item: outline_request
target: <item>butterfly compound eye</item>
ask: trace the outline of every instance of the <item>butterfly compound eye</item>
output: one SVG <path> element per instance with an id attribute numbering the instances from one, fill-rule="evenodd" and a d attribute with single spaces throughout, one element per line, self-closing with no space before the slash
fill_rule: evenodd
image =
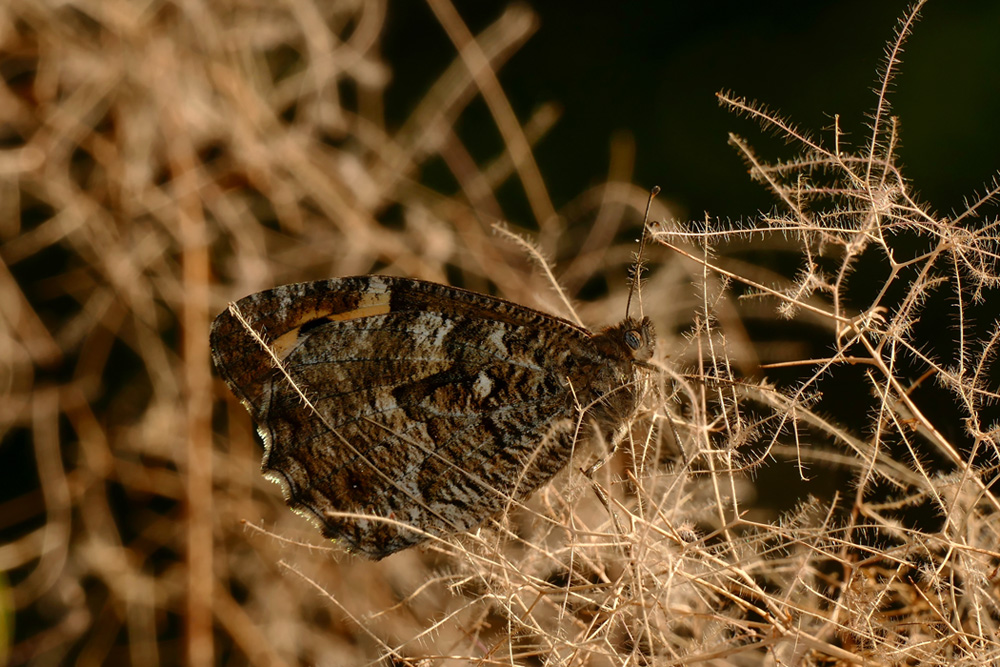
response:
<path id="1" fill-rule="evenodd" d="M 627 346 L 633 350 L 638 350 L 641 345 L 641 338 L 639 332 L 634 330 L 625 331 L 624 340 Z"/>

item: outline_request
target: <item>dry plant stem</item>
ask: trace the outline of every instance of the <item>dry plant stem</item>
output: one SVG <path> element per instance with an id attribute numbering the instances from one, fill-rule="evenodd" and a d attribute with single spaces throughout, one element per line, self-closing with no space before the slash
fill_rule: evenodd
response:
<path id="1" fill-rule="evenodd" d="M 600 265 L 605 254 L 612 245 L 614 237 L 622 222 L 621 204 L 631 204 L 639 199 L 639 188 L 631 184 L 635 150 L 635 143 L 631 136 L 615 137 L 611 143 L 607 179 L 607 184 L 590 189 L 579 198 L 589 211 L 595 207 L 589 200 L 598 199 L 596 204 L 597 212 L 587 230 L 587 234 L 576 255 L 565 268 L 562 274 L 562 281 L 572 294 L 577 292 L 583 282 L 577 276 L 589 275 L 595 265 Z"/>
<path id="2" fill-rule="evenodd" d="M 528 253 L 538 267 L 542 269 L 549 283 L 558 295 L 571 320 L 579 326 L 584 326 L 582 320 L 569 300 L 564 289 L 560 285 L 551 268 L 550 264 L 545 258 L 540 249 L 530 242 L 518 235 L 513 233 L 501 225 L 494 225 L 493 229 L 495 233 L 515 243 Z"/>
<path id="3" fill-rule="evenodd" d="M 880 76 L 881 86 L 877 95 L 877 104 L 871 128 L 872 132 L 867 154 L 870 158 L 867 166 L 864 184 L 872 183 L 871 175 L 876 159 L 884 148 L 881 144 L 880 137 L 883 130 L 883 118 L 888 113 L 889 88 L 899 64 L 904 42 L 912 32 L 921 11 L 927 0 L 919 0 L 909 7 L 898 27 L 885 62 L 884 68 Z"/>
<path id="4" fill-rule="evenodd" d="M 555 237 L 557 217 L 540 172 L 522 128 L 507 99 L 486 56 L 449 0 L 428 0 L 429 5 L 465 62 L 493 116 L 508 148 L 536 220 L 542 232 L 543 239 Z M 548 244 L 543 240 L 543 247 Z"/>
<path id="5" fill-rule="evenodd" d="M 385 644 L 381 638 L 369 631 L 365 623 L 353 616 L 336 598 L 325 591 L 321 585 L 293 566 L 285 562 L 280 562 L 279 565 L 284 569 L 294 574 L 309 584 L 312 589 L 319 593 L 335 606 L 350 619 L 354 626 L 361 630 L 386 652 L 384 655 L 391 655 L 400 660 L 403 657 L 394 649 Z"/>
<path id="6" fill-rule="evenodd" d="M 698 337 L 698 364 L 702 377 L 708 377 L 715 374 L 709 373 L 706 364 L 712 364 L 717 357 L 712 353 L 711 347 L 714 344 L 712 332 L 711 308 L 707 287 L 709 283 L 707 273 L 708 269 L 707 262 L 702 262 L 702 319 L 699 323 L 706 335 Z M 708 437 L 710 426 L 707 422 L 701 425 L 703 439 L 703 446 L 705 450 L 707 463 L 711 473 L 710 477 L 712 482 L 718 516 L 718 522 L 720 526 L 724 526 L 728 523 L 725 514 L 730 504 L 727 499 L 732 499 L 732 513 L 738 515 L 739 511 L 736 501 L 738 497 L 733 488 L 728 489 L 728 494 L 723 494 L 719 486 L 720 477 L 716 468 L 716 457 L 711 442 Z M 708 390 L 707 385 L 702 385 L 700 401 L 701 406 L 707 404 L 708 400 L 705 394 Z M 733 469 L 732 462 L 728 451 L 723 453 L 723 458 L 726 468 Z M 733 536 L 727 533 L 725 542 L 731 545 Z M 704 341 L 710 346 L 709 350 L 702 349 Z M 709 361 L 704 359 L 707 351 Z M 733 478 L 729 478 L 730 484 Z"/>
<path id="7" fill-rule="evenodd" d="M 181 199 L 178 217 L 182 254 L 182 282 L 185 296 L 182 317 L 187 408 L 186 501 L 188 577 L 187 586 L 187 659 L 191 665 L 206 666 L 215 663 L 212 629 L 213 571 L 214 540 L 213 535 L 213 487 L 210 356 L 205 332 L 209 325 L 209 268 L 206 225 L 198 196 L 197 166 L 193 148 L 182 139 L 172 143 L 171 161 L 175 179 L 187 195 Z M 166 127 L 176 127 L 177 123 L 167 114 L 163 121 Z"/>
<path id="8" fill-rule="evenodd" d="M 786 302 L 791 303 L 798 307 L 847 326 L 853 322 L 852 318 L 839 317 L 827 310 L 805 303 L 795 301 L 783 293 L 729 271 L 703 257 L 698 256 L 666 240 L 665 235 L 661 234 L 654 234 L 654 239 L 663 246 L 678 254 L 694 261 L 715 273 L 750 286 L 764 293 Z"/>
<path id="9" fill-rule="evenodd" d="M 452 127 L 461 111 L 475 97 L 477 86 L 467 65 L 459 53 L 456 58 L 431 86 L 393 137 L 392 151 L 382 156 L 382 146 L 376 145 L 371 147 L 379 149 L 378 162 L 375 166 L 379 175 L 385 170 L 384 178 L 398 178 L 409 171 L 407 164 L 416 165 L 423 163 L 436 149 L 442 134 Z M 499 69 L 536 30 L 537 22 L 534 12 L 522 5 L 511 5 L 506 8 L 496 21 L 479 34 L 476 40 L 490 64 L 491 69 Z M 398 189 L 398 183 L 389 182 L 387 190 L 394 191 Z M 509 172 L 513 164 L 507 161 L 502 168 Z M 499 181 L 488 179 L 495 186 Z M 492 166 L 487 172 L 500 167 Z M 439 193 L 429 193 L 443 198 Z"/>
<path id="10" fill-rule="evenodd" d="M 258 625 L 248 614 L 242 606 L 228 594 L 220 594 L 217 590 L 213 603 L 213 612 L 215 617 L 233 638 L 239 648 L 247 657 L 251 664 L 263 664 L 281 667 L 292 664 L 282 659 L 267 638 L 261 635 Z M 152 664 L 150 662 L 135 664 Z"/>
<path id="11" fill-rule="evenodd" d="M 68 537 L 70 529 L 70 493 L 60 451 L 60 439 L 57 426 L 58 422 L 59 396 L 57 390 L 51 389 L 44 392 L 37 392 L 33 397 L 31 408 L 33 429 L 36 434 L 35 452 L 47 520 L 40 533 L 36 551 L 31 556 L 37 555 L 39 562 L 30 575 L 13 588 L 14 603 L 20 608 L 34 601 L 52 586 L 65 566 L 67 559 Z"/>
<path id="12" fill-rule="evenodd" d="M 5 310 L 14 312 L 14 321 L 7 324 L 17 333 L 17 339 L 22 342 L 31 358 L 35 363 L 43 365 L 53 364 L 60 360 L 62 353 L 60 348 L 37 314 L 9 271 L 7 262 L 0 262 L 0 296 L 5 304 L 16 304 Z M 4 312 L 4 318 L 12 317 L 9 312 Z"/>

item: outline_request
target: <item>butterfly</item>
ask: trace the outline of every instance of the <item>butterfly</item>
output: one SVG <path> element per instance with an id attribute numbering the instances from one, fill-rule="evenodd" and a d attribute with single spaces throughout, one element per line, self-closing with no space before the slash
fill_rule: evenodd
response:
<path id="1" fill-rule="evenodd" d="M 641 374 L 654 350 L 655 334 L 649 318 L 629 318 L 596 334 L 558 317 L 491 296 L 429 282 L 389 276 L 369 275 L 281 286 L 240 299 L 215 319 L 210 333 L 214 367 L 252 415 L 265 445 L 263 472 L 283 485 L 288 506 L 314 519 L 326 536 L 343 541 L 349 549 L 376 560 L 433 537 L 468 531 L 549 481 L 569 461 L 580 416 L 608 425 L 621 424 L 637 407 Z"/>
<path id="2" fill-rule="evenodd" d="M 263 473 L 282 485 L 288 506 L 314 520 L 326 536 L 345 543 L 349 550 L 377 560 L 431 538 L 471 530 L 545 484 L 569 462 L 582 420 L 594 420 L 601 428 L 618 430 L 637 409 L 657 339 L 649 317 L 629 318 L 596 333 L 561 318 L 496 297 L 425 281 L 380 275 L 369 275 L 287 285 L 250 295 L 232 304 L 213 321 L 210 338 L 214 366 L 236 397 L 248 408 L 264 443 Z M 646 219 L 659 187 L 652 188 L 646 207 Z M 627 314 L 638 278 L 639 262 L 626 310 Z"/>

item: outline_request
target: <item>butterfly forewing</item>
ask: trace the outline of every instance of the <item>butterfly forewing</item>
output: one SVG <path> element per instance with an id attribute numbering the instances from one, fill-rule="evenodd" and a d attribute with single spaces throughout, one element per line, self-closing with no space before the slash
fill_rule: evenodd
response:
<path id="1" fill-rule="evenodd" d="M 368 276 L 286 286 L 244 298 L 217 318 L 212 331 L 213 361 L 236 395 L 247 405 L 265 441 L 264 471 L 283 483 L 289 505 L 314 517 L 326 533 L 370 557 L 378 559 L 427 538 L 470 529 L 545 482 L 568 462 L 578 405 L 611 406 L 612 412 L 634 408 L 634 351 L 615 343 L 622 333 L 595 335 L 562 319 L 492 297 L 426 282 L 380 276 Z M 652 330 L 646 321 L 624 327 L 638 329 L 651 350 Z"/>

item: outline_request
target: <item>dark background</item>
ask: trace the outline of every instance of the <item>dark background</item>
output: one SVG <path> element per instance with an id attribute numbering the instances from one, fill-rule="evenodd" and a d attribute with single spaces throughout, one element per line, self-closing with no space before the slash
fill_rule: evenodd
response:
<path id="1" fill-rule="evenodd" d="M 772 205 L 770 194 L 748 180 L 742 161 L 727 144 L 727 132 L 737 132 L 765 155 L 792 156 L 791 149 L 759 133 L 755 124 L 726 112 L 716 102 L 715 93 L 724 89 L 763 103 L 812 133 L 832 126 L 833 114 L 840 114 L 842 127 L 860 144 L 869 137 L 864 124 L 872 106 L 886 47 L 908 5 L 901 2 L 748 2 L 538 3 L 532 7 L 540 16 L 540 29 L 500 71 L 500 81 L 522 120 L 543 101 L 561 104 L 564 116 L 535 152 L 557 208 L 606 173 L 610 137 L 621 130 L 633 134 L 637 147 L 635 182 L 644 186 L 659 184 L 687 218 L 747 216 Z M 891 100 L 902 123 L 901 164 L 921 195 L 943 214 L 961 205 L 963 197 L 980 188 L 1000 165 L 1000 137 L 995 120 L 1000 104 L 997 70 L 1000 64 L 1000 2 L 929 2 L 906 48 Z M 387 110 L 390 123 L 401 121 L 437 75 L 454 57 L 454 50 L 425 3 L 390 3 L 384 50 L 394 69 Z M 463 138 L 474 148 L 479 141 L 489 156 L 500 143 L 481 102 L 463 115 Z M 459 2 L 457 8 L 474 33 L 482 29 L 501 13 L 504 3 Z M 504 203 L 511 218 L 527 211 Z"/>

